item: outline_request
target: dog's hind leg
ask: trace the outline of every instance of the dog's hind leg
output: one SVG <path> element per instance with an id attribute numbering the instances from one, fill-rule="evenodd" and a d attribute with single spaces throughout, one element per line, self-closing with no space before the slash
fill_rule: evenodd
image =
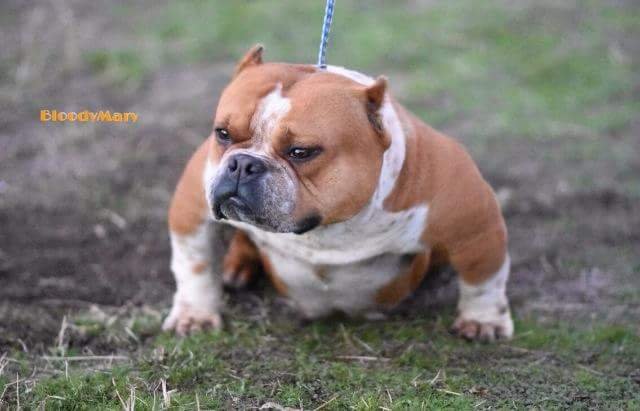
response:
<path id="1" fill-rule="evenodd" d="M 246 287 L 258 274 L 262 269 L 262 265 L 261 256 L 256 246 L 246 233 L 238 229 L 235 233 L 230 243 L 229 248 L 223 262 L 223 281 L 224 285 L 230 288 L 238 289 Z"/>
<path id="2" fill-rule="evenodd" d="M 453 325 L 452 332 L 466 339 L 490 342 L 496 339 L 510 339 L 513 334 L 513 324 L 506 292 L 506 287 L 510 269 L 510 260 L 506 248 L 506 233 L 500 228 L 480 235 L 462 249 L 451 254 L 451 262 L 459 276 L 459 289 L 458 316 Z"/>

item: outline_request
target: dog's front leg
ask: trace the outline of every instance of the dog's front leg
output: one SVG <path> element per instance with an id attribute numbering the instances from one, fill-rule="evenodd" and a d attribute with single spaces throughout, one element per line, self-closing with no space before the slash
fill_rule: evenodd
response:
<path id="1" fill-rule="evenodd" d="M 185 236 L 171 232 L 171 246 L 172 250 L 171 265 L 177 287 L 173 300 L 173 305 L 169 314 L 163 324 L 163 330 L 175 330 L 177 334 L 183 335 L 206 328 L 219 329 L 222 324 L 220 313 L 222 295 L 220 281 L 217 275 L 212 271 L 212 261 L 211 232 L 215 229 L 214 224 L 205 222 L 194 232 Z"/>
<path id="2" fill-rule="evenodd" d="M 190 160 L 177 186 L 169 212 L 169 227 L 171 242 L 171 267 L 176 283 L 177 289 L 174 295 L 172 308 L 163 325 L 163 330 L 174 330 L 178 335 L 183 335 L 206 328 L 220 328 L 222 324 L 220 312 L 222 300 L 222 292 L 221 277 L 214 272 L 212 237 L 220 232 L 220 226 L 210 219 L 204 191 L 203 174 L 209 145 L 205 142 Z"/>

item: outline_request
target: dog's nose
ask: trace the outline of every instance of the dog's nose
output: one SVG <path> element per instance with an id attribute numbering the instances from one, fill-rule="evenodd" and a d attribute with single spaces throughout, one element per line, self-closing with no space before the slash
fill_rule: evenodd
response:
<path id="1" fill-rule="evenodd" d="M 267 171 L 267 167 L 264 161 L 257 157 L 244 154 L 238 154 L 229 159 L 228 164 L 228 172 L 229 176 L 237 178 L 240 184 L 265 173 Z"/>
<path id="2" fill-rule="evenodd" d="M 228 218 L 238 218 L 240 212 L 244 215 L 252 214 L 251 205 L 257 201 L 257 194 L 260 184 L 254 184 L 259 181 L 259 177 L 264 176 L 268 170 L 268 165 L 266 161 L 258 157 L 246 154 L 237 154 L 230 157 L 227 163 L 226 169 L 223 169 L 223 174 L 212 187 L 211 195 L 214 215 L 219 219 Z"/>

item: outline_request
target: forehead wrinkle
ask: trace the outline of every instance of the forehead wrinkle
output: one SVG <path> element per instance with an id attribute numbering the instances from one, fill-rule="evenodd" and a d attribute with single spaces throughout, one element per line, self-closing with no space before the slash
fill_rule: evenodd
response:
<path id="1" fill-rule="evenodd" d="M 258 104 L 250 123 L 250 129 L 252 134 L 252 138 L 256 147 L 268 142 L 280 120 L 288 113 L 291 107 L 291 100 L 282 95 L 282 83 L 278 83 L 272 91 L 262 98 Z"/>

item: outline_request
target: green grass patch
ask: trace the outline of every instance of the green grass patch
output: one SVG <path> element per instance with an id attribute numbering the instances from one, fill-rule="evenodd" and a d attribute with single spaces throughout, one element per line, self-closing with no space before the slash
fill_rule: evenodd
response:
<path id="1" fill-rule="evenodd" d="M 598 324 L 588 329 L 573 329 L 561 324 L 543 325 L 528 320 L 518 321 L 516 338 L 513 342 L 488 345 L 467 343 L 448 335 L 445 326 L 450 318 L 412 319 L 393 318 L 385 322 L 325 321 L 299 328 L 285 318 L 276 318 L 268 325 L 235 319 L 224 332 L 204 333 L 182 339 L 165 334 L 159 335 L 134 353 L 132 362 L 111 368 L 74 368 L 65 372 L 62 364 L 57 376 L 40 378 L 30 390 L 23 389 L 22 403 L 35 407 L 44 402 L 53 409 L 67 409 L 78 403 L 96 409 L 117 408 L 134 398 L 138 407 L 146 409 L 165 404 L 169 394 L 171 406 L 180 409 L 194 408 L 198 402 L 202 408 L 231 408 L 258 407 L 267 402 L 274 402 L 284 406 L 313 408 L 330 400 L 327 409 L 440 409 L 444 408 L 471 409 L 477 406 L 514 407 L 629 407 L 640 401 L 637 385 L 629 376 L 640 364 L 640 337 L 628 327 Z"/>
<path id="2" fill-rule="evenodd" d="M 84 58 L 89 67 L 97 75 L 104 78 L 108 82 L 118 86 L 132 86 L 137 87 L 140 83 L 145 75 L 149 72 L 146 61 L 136 50 L 120 50 L 102 49 L 100 50 L 93 50 L 85 53 Z"/>
<path id="3" fill-rule="evenodd" d="M 337 6 L 328 56 L 329 62 L 376 74 L 389 73 L 395 91 L 428 121 L 439 127 L 465 119 L 481 120 L 483 125 L 476 130 L 478 138 L 496 136 L 527 137 L 546 140 L 575 134 L 576 129 L 584 128 L 595 134 L 611 134 L 625 128 L 637 113 L 632 92 L 636 62 L 616 45 L 619 38 L 640 33 L 637 23 L 640 13 L 637 8 L 626 8 L 594 1 L 565 5 L 526 3 L 508 8 L 500 1 L 477 2 L 466 0 L 455 2 L 374 2 L 344 1 Z M 267 60 L 314 63 L 323 11 L 321 2 L 274 1 L 236 2 L 191 0 L 171 4 L 152 23 L 152 38 L 163 45 L 163 58 L 169 61 L 226 61 L 238 59 L 252 43 L 265 43 Z"/>

